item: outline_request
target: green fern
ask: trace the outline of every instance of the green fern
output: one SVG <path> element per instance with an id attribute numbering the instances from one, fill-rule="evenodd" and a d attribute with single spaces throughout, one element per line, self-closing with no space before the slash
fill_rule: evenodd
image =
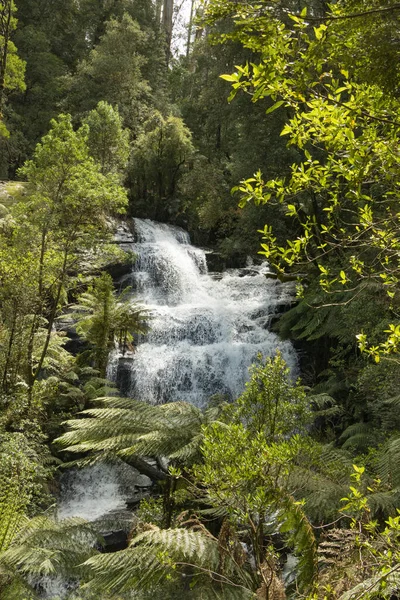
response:
<path id="1" fill-rule="evenodd" d="M 295 501 L 292 496 L 287 495 L 281 501 L 281 507 L 279 511 L 278 518 L 280 525 L 280 531 L 289 533 L 289 541 L 293 544 L 296 554 L 299 558 L 297 574 L 297 581 L 300 590 L 307 589 L 315 579 L 318 571 L 318 562 L 317 545 L 314 533 L 311 525 L 302 507 L 301 503 Z"/>
<path id="2" fill-rule="evenodd" d="M 357 600 L 361 598 L 364 600 L 371 598 L 377 598 L 381 599 L 388 598 L 397 597 L 398 590 L 400 585 L 400 564 L 398 564 L 393 567 L 389 573 L 378 573 L 369 578 L 366 579 L 341 595 L 339 600 Z"/>
<path id="3" fill-rule="evenodd" d="M 72 518 L 59 521 L 47 516 L 40 516 L 25 521 L 23 525 L 13 539 L 9 547 L 0 557 L 0 563 L 8 568 L 13 568 L 23 575 L 50 576 L 58 575 L 67 576 L 77 576 L 82 574 L 82 562 L 92 554 L 98 553 L 94 548 L 99 541 L 98 536 L 93 527 L 82 519 Z"/>
<path id="4" fill-rule="evenodd" d="M 213 408 L 203 412 L 191 404 L 180 402 L 154 406 L 137 400 L 117 397 L 107 397 L 96 400 L 101 406 L 82 411 L 84 418 L 68 421 L 69 431 L 55 441 L 66 449 L 66 451 L 78 453 L 90 451 L 96 453 L 91 460 L 95 460 L 96 454 L 102 453 L 103 457 L 118 456 L 127 460 L 133 456 L 165 456 L 178 461 L 183 461 L 187 464 L 198 458 L 202 439 L 202 426 L 216 419 L 219 409 Z"/>
<path id="5" fill-rule="evenodd" d="M 385 483 L 391 487 L 400 490 L 400 436 L 395 436 L 391 438 L 384 444 L 380 447 L 375 459 L 374 463 L 376 466 L 378 474 L 383 481 Z"/>
<path id="6" fill-rule="evenodd" d="M 370 423 L 364 423 L 355 423 L 346 428 L 339 438 L 343 443 L 342 445 L 343 449 L 354 449 L 362 452 L 367 450 L 368 448 L 376 445 L 376 432 Z"/>
<path id="7" fill-rule="evenodd" d="M 93 579 L 86 585 L 87 589 L 122 593 L 134 590 L 149 590 L 172 578 L 178 581 L 183 574 L 191 579 L 195 590 L 198 584 L 201 589 L 205 583 L 208 587 L 206 598 L 254 598 L 252 590 L 253 580 L 249 573 L 228 556 L 224 558 L 224 569 L 221 573 L 221 549 L 217 539 L 204 531 L 193 531 L 185 529 L 171 529 L 163 530 L 153 526 L 149 529 L 135 536 L 127 549 L 113 554 L 99 555 L 89 559 L 84 563 L 93 572 Z"/>

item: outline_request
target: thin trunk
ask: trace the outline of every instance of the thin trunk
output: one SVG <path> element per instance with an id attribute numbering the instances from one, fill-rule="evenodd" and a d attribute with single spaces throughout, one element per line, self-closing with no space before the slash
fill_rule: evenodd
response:
<path id="1" fill-rule="evenodd" d="M 162 0 L 156 0 L 156 23 L 158 26 L 158 28 L 161 24 L 161 14 L 162 4 Z"/>
<path id="2" fill-rule="evenodd" d="M 28 406 L 32 405 L 31 404 L 33 387 L 35 379 L 34 378 L 33 355 L 34 340 L 38 327 L 39 322 L 38 319 L 38 314 L 34 315 L 33 314 L 33 318 L 28 341 L 27 348 L 27 372 L 28 394 Z"/>
<path id="3" fill-rule="evenodd" d="M 189 59 L 191 45 L 191 41 L 193 25 L 194 4 L 195 0 L 191 0 L 191 5 L 190 16 L 188 26 L 188 34 L 187 38 L 186 55 L 187 59 Z"/>
<path id="4" fill-rule="evenodd" d="M 8 372 L 10 363 L 14 340 L 16 328 L 17 316 L 17 311 L 18 303 L 14 299 L 13 313 L 11 329 L 9 339 L 5 364 L 3 373 L 2 384 L 3 393 L 7 393 L 8 389 Z"/>
<path id="5" fill-rule="evenodd" d="M 110 318 L 109 295 L 109 291 L 105 290 L 104 296 L 103 309 L 103 325 L 102 338 L 100 341 L 100 352 L 98 364 L 99 371 L 102 378 L 106 378 L 107 365 L 108 359 L 109 350 L 110 326 Z"/>
<path id="6" fill-rule="evenodd" d="M 168 68 L 171 51 L 172 34 L 173 22 L 173 0 L 163 0 L 163 9 L 162 22 L 166 38 L 165 49 L 166 47 L 166 62 Z"/>
<path id="7" fill-rule="evenodd" d="M 56 317 L 58 304 L 60 299 L 65 277 L 67 270 L 67 264 L 69 247 L 67 246 L 64 251 L 64 258 L 60 278 L 59 284 L 57 290 L 56 296 L 53 302 L 53 306 L 49 317 L 47 331 L 46 339 L 41 354 L 38 364 L 32 377 L 32 388 L 38 376 L 42 368 L 44 361 L 46 357 L 48 348 L 50 341 L 54 323 Z"/>
<path id="8" fill-rule="evenodd" d="M 2 20 L 2 31 L 0 31 L 1 34 L 4 38 L 4 44 L 0 61 L 0 110 L 1 114 L 3 113 L 5 100 L 5 80 L 7 64 L 8 48 L 9 41 L 10 35 L 10 28 L 12 13 L 12 0 L 7 0 L 6 5 L 3 11 Z"/>

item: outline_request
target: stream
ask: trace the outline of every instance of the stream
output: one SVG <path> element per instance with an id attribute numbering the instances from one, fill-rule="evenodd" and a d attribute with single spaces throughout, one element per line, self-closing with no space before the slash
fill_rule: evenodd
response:
<path id="1" fill-rule="evenodd" d="M 134 219 L 135 239 L 121 244 L 136 255 L 131 272 L 120 281 L 122 287 L 131 286 L 132 302 L 145 306 L 151 313 L 150 332 L 136 340 L 137 348 L 122 355 L 117 349 L 112 353 L 108 367 L 108 377 L 118 384 L 123 394 L 153 403 L 160 403 L 183 400 L 204 408 L 211 396 L 218 393 L 232 400 L 240 395 L 249 377 L 248 369 L 258 354 L 269 357 L 279 350 L 294 373 L 296 373 L 296 354 L 290 343 L 281 340 L 269 328 L 271 317 L 282 307 L 290 304 L 294 293 L 293 284 L 284 284 L 265 276 L 270 272 L 267 262 L 255 265 L 249 262 L 246 268 L 228 270 L 222 273 L 208 272 L 206 251 L 191 245 L 189 235 L 180 228 L 147 220 Z M 61 493 L 58 512 L 59 518 L 78 516 L 95 522 L 108 517 L 123 521 L 118 526 L 129 530 L 129 520 L 126 508 L 133 496 L 148 491 L 151 481 L 127 465 L 96 465 L 68 472 L 61 478 Z M 43 584 L 43 598 L 65 597 L 69 587 L 58 579 Z"/>

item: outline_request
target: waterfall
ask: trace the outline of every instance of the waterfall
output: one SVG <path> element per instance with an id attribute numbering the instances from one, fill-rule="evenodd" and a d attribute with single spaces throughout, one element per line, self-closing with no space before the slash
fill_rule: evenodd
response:
<path id="1" fill-rule="evenodd" d="M 269 357 L 279 349 L 290 367 L 296 371 L 296 355 L 290 343 L 282 341 L 268 329 L 270 318 L 280 306 L 288 304 L 293 296 L 293 286 L 264 277 L 270 271 L 266 262 L 259 265 L 250 264 L 244 269 L 231 269 L 223 273 L 208 273 L 205 251 L 191 245 L 189 235 L 180 228 L 147 220 L 135 219 L 136 241 L 129 246 L 137 257 L 127 281 L 132 287 L 132 302 L 143 304 L 151 312 L 150 333 L 139 338 L 136 351 L 126 353 L 123 357 L 116 348 L 110 357 L 107 376 L 120 384 L 124 392 L 133 397 L 154 403 L 184 400 L 203 407 L 213 394 L 221 393 L 233 399 L 240 395 L 249 376 L 248 369 L 258 353 Z M 124 463 L 116 461 L 114 465 L 96 464 L 83 469 L 68 471 L 61 479 L 58 519 L 76 515 L 95 522 L 103 533 L 117 529 L 130 530 L 132 516 L 126 506 L 138 503 L 143 494 L 147 494 L 152 483 L 149 479 Z M 43 600 L 67 597 L 78 584 L 58 578 L 45 577 L 37 581 L 37 588 Z"/>
<path id="2" fill-rule="evenodd" d="M 232 399 L 240 395 L 248 378 L 248 369 L 258 354 L 269 356 L 280 350 L 291 368 L 296 366 L 295 353 L 290 343 L 282 341 L 268 329 L 269 319 L 279 306 L 289 303 L 293 294 L 293 287 L 265 277 L 269 270 L 268 264 L 250 265 L 245 269 L 231 269 L 222 274 L 208 273 L 205 252 L 191 245 L 189 235 L 180 228 L 147 220 L 135 219 L 136 242 L 131 248 L 137 256 L 130 281 L 134 291 L 132 301 L 144 304 L 151 312 L 150 333 L 140 339 L 135 352 L 112 362 L 108 373 L 121 384 L 124 392 L 133 397 L 154 403 L 184 400 L 203 407 L 212 394 L 221 393 Z"/>

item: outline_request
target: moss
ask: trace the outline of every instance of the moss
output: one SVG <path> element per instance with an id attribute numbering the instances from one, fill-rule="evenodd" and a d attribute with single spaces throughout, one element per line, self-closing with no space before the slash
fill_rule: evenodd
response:
<path id="1" fill-rule="evenodd" d="M 6 182 L 0 182 L 0 204 L 7 208 L 20 200 L 24 196 L 28 193 L 28 187 L 30 185 L 26 182 L 14 181 L 8 181 Z"/>

